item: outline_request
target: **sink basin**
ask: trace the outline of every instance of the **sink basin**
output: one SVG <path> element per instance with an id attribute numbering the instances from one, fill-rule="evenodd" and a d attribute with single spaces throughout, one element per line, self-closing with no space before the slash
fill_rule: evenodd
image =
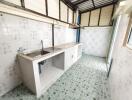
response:
<path id="1" fill-rule="evenodd" d="M 36 51 L 31 53 L 26 54 L 26 56 L 33 57 L 31 58 L 35 57 L 47 54 L 47 53 L 51 53 L 47 51 L 42 51 L 44 52 L 40 51 Z"/>
<path id="2" fill-rule="evenodd" d="M 50 53 L 60 50 L 62 49 L 60 48 L 58 48 L 54 47 L 56 48 L 50 47 L 49 48 L 45 48 L 43 52 L 40 50 L 36 51 L 26 54 L 25 55 L 32 58 L 36 57 Z"/>

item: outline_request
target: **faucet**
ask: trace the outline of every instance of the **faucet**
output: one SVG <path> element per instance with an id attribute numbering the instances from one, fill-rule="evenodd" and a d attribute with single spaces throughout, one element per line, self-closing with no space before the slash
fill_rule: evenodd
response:
<path id="1" fill-rule="evenodd" d="M 41 40 L 41 44 L 42 48 L 41 51 L 41 55 L 45 54 L 44 53 L 43 42 L 43 40 Z"/>

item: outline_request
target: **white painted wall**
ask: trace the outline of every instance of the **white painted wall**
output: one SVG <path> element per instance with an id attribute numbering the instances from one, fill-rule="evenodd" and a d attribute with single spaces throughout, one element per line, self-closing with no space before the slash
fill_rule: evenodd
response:
<path id="1" fill-rule="evenodd" d="M 126 33 L 128 22 L 128 17 L 125 15 L 123 15 L 121 19 L 121 21 L 119 25 L 119 29 L 118 32 L 119 34 L 117 40 L 115 44 L 113 59 L 112 69 L 110 75 L 109 80 L 111 91 L 112 100 L 132 100 L 132 94 L 131 96 L 132 92 L 132 50 L 128 49 L 128 48 L 123 46 L 123 41 L 124 43 L 125 34 L 123 33 Z"/>
<path id="2" fill-rule="evenodd" d="M 34 50 L 39 49 L 41 48 L 41 44 L 40 41 L 43 40 L 44 42 L 44 47 L 48 47 L 52 46 L 52 33 L 51 24 L 41 22 L 28 19 L 11 15 L 3 13 L 2 14 L 1 12 L 2 16 L 0 16 L 0 95 L 2 95 L 15 87 L 19 84 L 21 83 L 21 75 L 19 69 L 18 62 L 16 58 L 18 48 L 21 47 L 22 47 L 28 50 Z M 72 42 L 70 41 L 74 40 L 73 36 L 74 32 L 72 29 L 64 28 L 63 27 L 64 33 L 62 32 L 61 38 L 65 39 L 63 43 Z M 60 41 L 60 38 L 56 37 L 57 39 L 54 40 L 59 41 Z M 55 29 L 59 31 L 59 30 L 63 30 L 61 26 L 60 29 Z M 70 34 L 68 39 L 67 41 L 67 35 Z"/>
<path id="3" fill-rule="evenodd" d="M 81 33 L 80 40 L 83 44 L 83 52 L 90 55 L 98 56 L 102 57 L 106 57 L 108 53 L 110 41 L 112 33 L 111 30 L 112 32 L 112 27 L 86 27 L 83 29 L 81 29 Z"/>

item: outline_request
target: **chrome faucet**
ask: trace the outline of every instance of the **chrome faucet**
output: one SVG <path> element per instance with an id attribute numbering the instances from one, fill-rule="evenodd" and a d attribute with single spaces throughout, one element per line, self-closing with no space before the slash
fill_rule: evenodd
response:
<path id="1" fill-rule="evenodd" d="M 42 48 L 41 51 L 41 55 L 45 54 L 44 53 L 43 42 L 43 40 L 41 40 L 41 44 Z"/>

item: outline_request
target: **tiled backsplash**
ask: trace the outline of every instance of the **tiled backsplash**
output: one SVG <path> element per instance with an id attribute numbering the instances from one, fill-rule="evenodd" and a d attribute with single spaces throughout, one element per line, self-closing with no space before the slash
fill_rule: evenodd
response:
<path id="1" fill-rule="evenodd" d="M 76 30 L 74 29 L 69 29 L 66 27 L 61 26 L 59 25 L 55 25 L 55 31 L 54 29 L 55 33 L 54 31 L 55 41 L 55 45 L 58 45 L 71 42 L 75 42 L 76 40 Z"/>
<path id="2" fill-rule="evenodd" d="M 0 13 L 1 14 L 0 19 L 0 95 L 4 94 L 5 93 L 13 88 L 18 85 L 21 81 L 19 67 L 17 64 L 16 56 L 17 54 L 17 50 L 21 47 L 26 49 L 27 50 L 31 50 L 40 49 L 41 47 L 40 41 L 43 40 L 44 44 L 44 47 L 48 47 L 52 46 L 52 28 L 51 24 L 41 22 L 28 19 L 16 16 L 3 13 Z M 63 43 L 72 42 L 74 41 L 75 43 L 75 30 L 59 26 L 59 28 L 55 28 L 55 35 L 60 34 L 61 34 L 61 38 L 57 36 L 55 36 L 55 44 L 57 45 Z M 68 37 L 66 37 L 67 34 L 72 34 Z M 69 38 L 71 39 L 66 39 Z M 69 41 L 66 41 L 67 40 Z"/>

